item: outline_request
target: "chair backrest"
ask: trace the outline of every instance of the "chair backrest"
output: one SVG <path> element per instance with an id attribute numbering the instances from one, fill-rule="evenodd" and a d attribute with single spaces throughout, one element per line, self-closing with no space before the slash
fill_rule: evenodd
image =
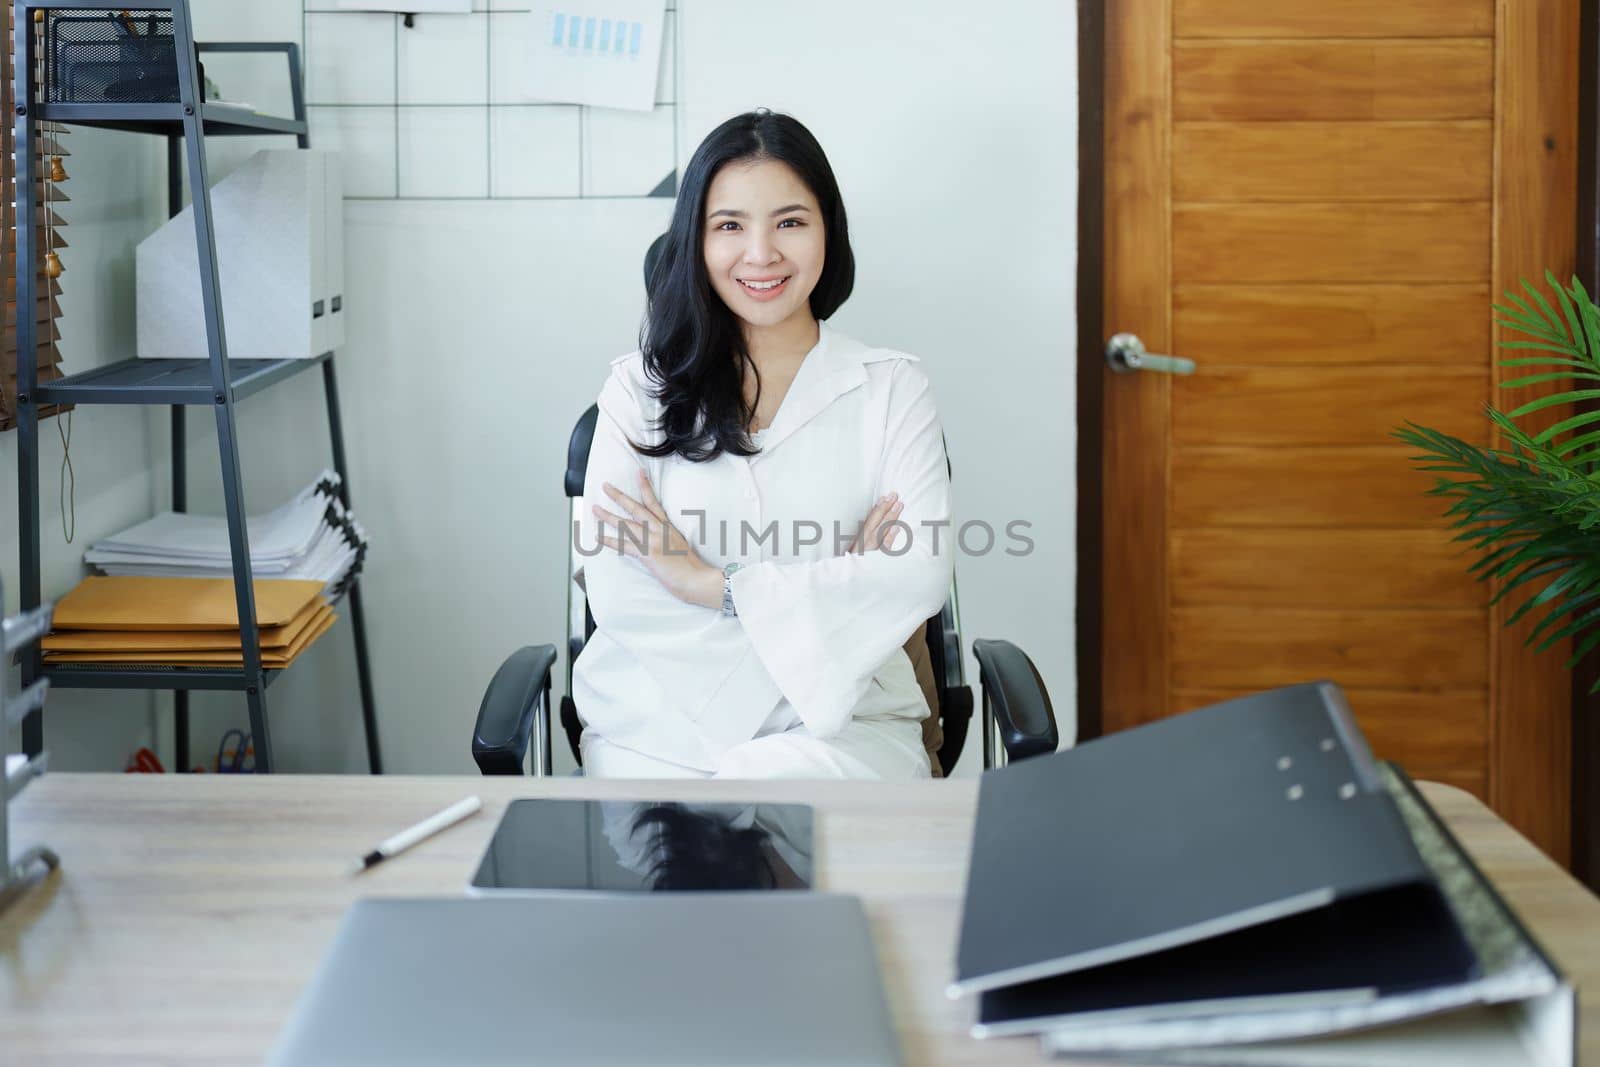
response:
<path id="1" fill-rule="evenodd" d="M 928 626 L 924 626 L 906 642 L 904 649 L 912 664 L 914 672 L 928 706 L 933 711 L 922 721 L 922 733 L 923 745 L 929 756 L 932 772 L 935 777 L 943 777 L 944 770 L 941 760 L 941 752 L 944 742 L 944 732 L 941 720 L 939 694 L 928 638 Z"/>
<path id="2" fill-rule="evenodd" d="M 668 236 L 665 232 L 655 238 L 645 254 L 643 268 L 645 285 L 647 297 L 651 289 L 651 279 L 658 264 Z"/>
<path id="3" fill-rule="evenodd" d="M 940 777 L 960 756 L 973 708 L 972 691 L 962 684 L 959 673 L 960 637 L 956 627 L 953 603 L 947 602 L 942 611 L 908 639 L 904 647 L 932 713 L 923 721 L 923 740 L 935 777 Z M 573 501 L 583 496 L 588 457 L 598 419 L 598 407 L 592 404 L 577 421 L 569 441 L 564 479 L 565 495 Z M 571 632 L 572 620 L 569 614 L 567 639 L 569 684 L 571 667 L 596 626 L 584 596 L 584 631 L 581 638 Z M 562 700 L 561 720 L 576 759 L 581 728 L 570 694 Z M 569 547 L 569 575 L 574 561 Z"/>
<path id="4" fill-rule="evenodd" d="M 579 419 L 570 437 L 564 479 L 565 495 L 573 501 L 583 496 L 587 461 L 598 419 L 598 404 L 591 404 Z"/>

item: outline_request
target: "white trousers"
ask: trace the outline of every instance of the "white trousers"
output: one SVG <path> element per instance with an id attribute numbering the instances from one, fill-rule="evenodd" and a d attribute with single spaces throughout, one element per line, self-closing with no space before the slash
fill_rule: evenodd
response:
<path id="1" fill-rule="evenodd" d="M 897 781 L 931 777 L 930 765 L 922 741 L 921 721 L 908 718 L 852 719 L 838 735 L 824 739 L 812 736 L 803 725 L 757 737 L 728 749 L 714 773 L 665 761 L 611 743 L 590 730 L 584 730 L 580 743 L 585 776 L 610 778 L 855 779 Z"/>

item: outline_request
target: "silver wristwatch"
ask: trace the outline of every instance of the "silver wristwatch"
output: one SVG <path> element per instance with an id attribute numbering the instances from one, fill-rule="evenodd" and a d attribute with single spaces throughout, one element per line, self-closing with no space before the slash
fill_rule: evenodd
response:
<path id="1" fill-rule="evenodd" d="M 743 567 L 742 563 L 730 562 L 723 569 L 723 591 L 721 611 L 724 616 L 737 616 L 737 611 L 733 600 L 731 584 L 732 575 Z"/>

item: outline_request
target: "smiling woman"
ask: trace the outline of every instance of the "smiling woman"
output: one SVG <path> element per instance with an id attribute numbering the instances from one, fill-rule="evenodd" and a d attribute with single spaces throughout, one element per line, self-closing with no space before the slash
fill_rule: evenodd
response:
<path id="1" fill-rule="evenodd" d="M 733 118 L 709 134 L 689 162 L 668 235 L 650 282 L 650 306 L 640 349 L 649 372 L 663 384 L 663 441 L 642 451 L 656 457 L 680 452 L 690 460 L 711 459 L 725 450 L 741 456 L 755 453 L 748 433 L 768 423 L 804 354 L 818 341 L 818 320 L 827 320 L 851 295 L 856 271 L 844 205 L 827 158 L 811 133 L 798 120 L 762 110 Z"/>
<path id="2" fill-rule="evenodd" d="M 734 207 L 720 207 L 709 212 L 704 249 L 708 274 L 714 291 L 730 308 L 739 306 L 741 300 L 775 303 L 769 308 L 746 307 L 739 313 L 743 319 L 768 325 L 785 323 L 809 297 L 825 260 L 825 241 L 821 228 L 812 224 L 819 214 L 815 200 L 796 173 L 785 164 L 770 160 L 756 160 L 724 168 L 712 182 L 707 201 L 710 205 L 751 202 L 761 199 L 764 192 L 781 192 L 798 198 L 769 212 L 766 218 L 752 221 L 750 212 Z"/>
<path id="3" fill-rule="evenodd" d="M 732 118 L 707 136 L 686 170 L 667 240 L 650 280 L 649 309 L 639 351 L 616 360 L 601 394 L 577 537 L 597 629 L 574 667 L 572 693 L 585 727 L 580 748 L 587 773 L 604 776 L 842 777 L 913 778 L 931 773 L 920 722 L 930 713 L 903 645 L 942 606 L 951 580 L 950 495 L 942 433 L 928 380 L 912 355 L 859 343 L 825 325 L 854 286 L 845 210 L 830 166 L 815 138 L 796 119 L 762 110 Z"/>

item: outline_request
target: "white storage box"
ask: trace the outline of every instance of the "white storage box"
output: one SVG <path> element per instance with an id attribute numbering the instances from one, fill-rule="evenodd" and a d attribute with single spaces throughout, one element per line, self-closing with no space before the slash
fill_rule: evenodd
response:
<path id="1" fill-rule="evenodd" d="M 313 149 L 261 150 L 210 190 L 227 351 L 229 358 L 314 358 L 344 343 L 342 193 L 337 155 Z M 137 355 L 142 358 L 208 358 L 192 207 L 187 207 L 139 245 L 136 254 Z"/>

